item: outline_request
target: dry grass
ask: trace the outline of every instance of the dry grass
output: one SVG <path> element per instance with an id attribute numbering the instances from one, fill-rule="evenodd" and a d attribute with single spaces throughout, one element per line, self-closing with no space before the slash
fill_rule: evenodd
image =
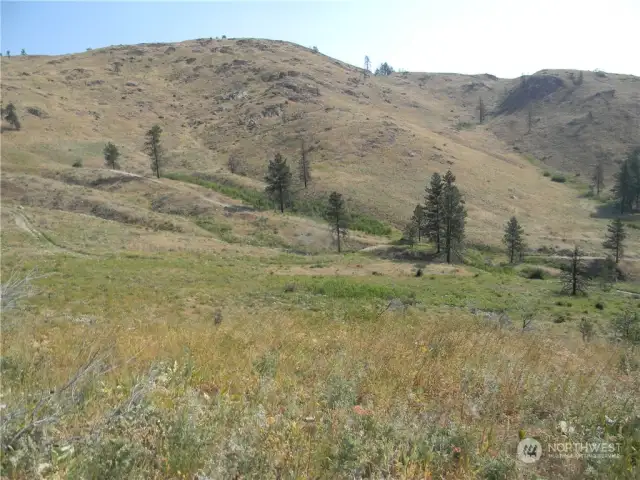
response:
<path id="1" fill-rule="evenodd" d="M 278 150 L 295 162 L 302 134 L 313 147 L 314 191 L 324 192 L 337 188 L 347 196 L 347 200 L 370 214 L 399 225 L 409 216 L 431 173 L 452 168 L 467 197 L 470 212 L 468 234 L 471 240 L 498 244 L 501 227 L 509 216 L 517 214 L 529 233 L 531 246 L 570 246 L 576 242 L 598 252 L 606 220 L 592 218 L 598 203 L 578 197 L 575 189 L 548 181 L 537 168 L 490 132 L 501 132 L 502 117 L 469 131 L 456 131 L 453 127 L 457 121 L 473 121 L 478 94 L 486 95 L 485 104 L 493 105 L 504 88 L 518 82 L 481 76 L 412 74 L 358 81 L 359 71 L 292 44 L 263 41 L 208 40 L 177 43 L 174 52 L 165 53 L 167 45 L 109 48 L 66 57 L 3 58 L 3 99 L 18 104 L 24 127 L 21 132 L 3 132 L 3 168 L 7 171 L 46 170 L 82 159 L 86 168 L 102 167 L 101 149 L 106 140 L 114 141 L 123 151 L 122 165 L 127 171 L 148 174 L 148 162 L 141 150 L 143 132 L 156 122 L 164 127 L 170 170 L 212 172 L 224 169 L 230 154 L 238 156 L 248 177 L 235 176 L 236 180 L 260 188 L 267 159 Z M 591 154 L 581 158 L 569 148 L 573 137 L 547 142 L 548 131 L 554 132 L 564 104 L 546 105 L 549 130 L 539 129 L 527 137 L 534 147 L 548 144 L 555 154 L 581 165 L 582 178 L 587 178 Z M 626 110 L 635 92 L 633 78 L 609 75 L 605 81 L 618 92 L 612 101 Z M 622 150 L 598 125 L 611 124 L 608 117 L 586 133 L 605 149 Z M 576 95 L 583 108 L 593 108 L 588 93 L 603 82 L 588 75 Z M 25 113 L 26 106 L 37 106 L 48 113 L 46 119 Z M 632 234 L 630 253 L 634 253 L 639 238 Z M 112 70 L 115 61 L 123 63 L 119 74 Z M 263 116 L 270 105 L 277 116 Z M 247 127 L 249 120 L 256 121 L 256 128 Z M 241 98 L 227 97 L 239 91 Z"/>

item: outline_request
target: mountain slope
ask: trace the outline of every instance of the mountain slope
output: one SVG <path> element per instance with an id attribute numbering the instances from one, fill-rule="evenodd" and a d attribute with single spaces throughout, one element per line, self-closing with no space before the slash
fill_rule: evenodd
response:
<path id="1" fill-rule="evenodd" d="M 597 251 L 605 221 L 592 218 L 597 204 L 579 197 L 575 188 L 550 182 L 537 167 L 513 149 L 513 144 L 558 167 L 574 167 L 586 175 L 593 156 L 590 150 L 578 157 L 566 154 L 580 149 L 558 139 L 557 123 L 567 115 L 555 108 L 564 101 L 535 100 L 548 120 L 538 122 L 530 135 L 516 134 L 513 125 L 526 116 L 526 102 L 509 112 L 498 112 L 505 91 L 517 91 L 520 80 L 503 80 L 487 75 L 422 74 L 414 73 L 363 79 L 361 70 L 294 44 L 254 39 L 222 40 L 201 39 L 174 44 L 148 44 L 107 48 L 69 56 L 3 58 L 2 99 L 16 104 L 24 127 L 18 132 L 6 129 L 3 134 L 3 170 L 7 172 L 41 175 L 43 171 L 65 169 L 80 158 L 85 167 L 102 168 L 102 145 L 113 140 L 123 151 L 122 168 L 133 173 L 149 175 L 148 161 L 142 151 L 143 133 L 156 122 L 164 129 L 163 140 L 169 155 L 167 171 L 219 175 L 231 154 L 241 159 L 244 176 L 228 175 L 232 181 L 260 189 L 268 158 L 281 151 L 292 163 L 298 160 L 302 137 L 311 148 L 314 179 L 309 197 L 335 189 L 344 193 L 352 207 L 401 227 L 420 198 L 430 174 L 452 168 L 466 196 L 469 212 L 468 236 L 472 241 L 498 244 L 505 220 L 518 214 L 530 234 L 531 246 L 566 246 L 578 241 Z M 608 75 L 608 82 L 615 82 L 616 95 L 594 117 L 618 111 L 616 101 L 631 105 L 638 94 L 634 77 Z M 620 153 L 637 137 L 599 133 L 606 127 L 596 122 L 579 133 L 593 136 L 594 145 Z M 473 126 L 480 94 L 493 114 L 485 125 Z M 572 96 L 593 92 L 590 73 Z M 590 108 L 603 100 L 591 93 Z"/>

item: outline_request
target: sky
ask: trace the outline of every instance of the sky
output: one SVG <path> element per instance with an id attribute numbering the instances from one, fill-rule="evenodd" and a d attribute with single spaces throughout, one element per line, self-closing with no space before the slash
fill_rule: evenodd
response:
<path id="1" fill-rule="evenodd" d="M 369 56 L 374 67 L 385 61 L 397 69 L 426 72 L 487 73 L 508 78 L 553 68 L 595 70 L 640 75 L 640 56 L 637 51 L 640 0 L 609 0 L 604 3 L 591 0 L 449 0 L 259 1 L 171 1 L 47 2 L 2 0 L 0 11 L 0 51 L 18 55 L 23 48 L 29 54 L 68 54 L 111 45 L 178 41 L 225 35 L 230 38 L 248 37 L 287 40 L 309 47 L 316 46 L 322 53 L 357 66 L 363 66 L 365 54 Z"/>

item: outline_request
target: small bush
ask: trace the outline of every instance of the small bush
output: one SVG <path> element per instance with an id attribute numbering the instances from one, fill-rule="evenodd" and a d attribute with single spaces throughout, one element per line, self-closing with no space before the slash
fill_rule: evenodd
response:
<path id="1" fill-rule="evenodd" d="M 566 181 L 566 177 L 562 175 L 554 175 L 550 178 L 554 182 L 561 183 L 565 183 Z"/>
<path id="2" fill-rule="evenodd" d="M 594 325 L 592 321 L 585 317 L 583 317 L 580 324 L 579 329 L 582 335 L 583 341 L 587 342 L 591 340 L 594 334 Z"/>
<path id="3" fill-rule="evenodd" d="M 553 321 L 554 323 L 558 324 L 566 322 L 567 319 L 565 315 L 564 314 L 560 314 L 555 317 Z"/>
<path id="4" fill-rule="evenodd" d="M 552 174 L 548 171 L 544 171 L 543 174 L 544 177 L 550 177 L 551 175 Z"/>
<path id="5" fill-rule="evenodd" d="M 79 168 L 83 167 L 83 163 L 82 160 L 77 160 L 71 165 L 75 168 Z"/>
<path id="6" fill-rule="evenodd" d="M 455 126 L 456 129 L 459 130 L 467 130 L 473 128 L 473 124 L 469 122 L 458 122 Z"/>
<path id="7" fill-rule="evenodd" d="M 528 279 L 543 280 L 546 278 L 547 274 L 543 269 L 539 268 L 526 268 L 522 270 L 522 274 Z"/>
<path id="8" fill-rule="evenodd" d="M 598 302 L 595 304 L 595 308 L 597 308 L 599 310 L 603 310 L 604 308 L 604 303 L 602 302 Z"/>

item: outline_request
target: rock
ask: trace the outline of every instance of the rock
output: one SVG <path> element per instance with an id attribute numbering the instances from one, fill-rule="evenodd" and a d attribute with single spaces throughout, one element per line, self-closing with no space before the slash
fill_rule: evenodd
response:
<path id="1" fill-rule="evenodd" d="M 131 81 L 127 81 L 125 85 L 129 87 L 136 87 L 139 85 L 136 83 Z"/>

